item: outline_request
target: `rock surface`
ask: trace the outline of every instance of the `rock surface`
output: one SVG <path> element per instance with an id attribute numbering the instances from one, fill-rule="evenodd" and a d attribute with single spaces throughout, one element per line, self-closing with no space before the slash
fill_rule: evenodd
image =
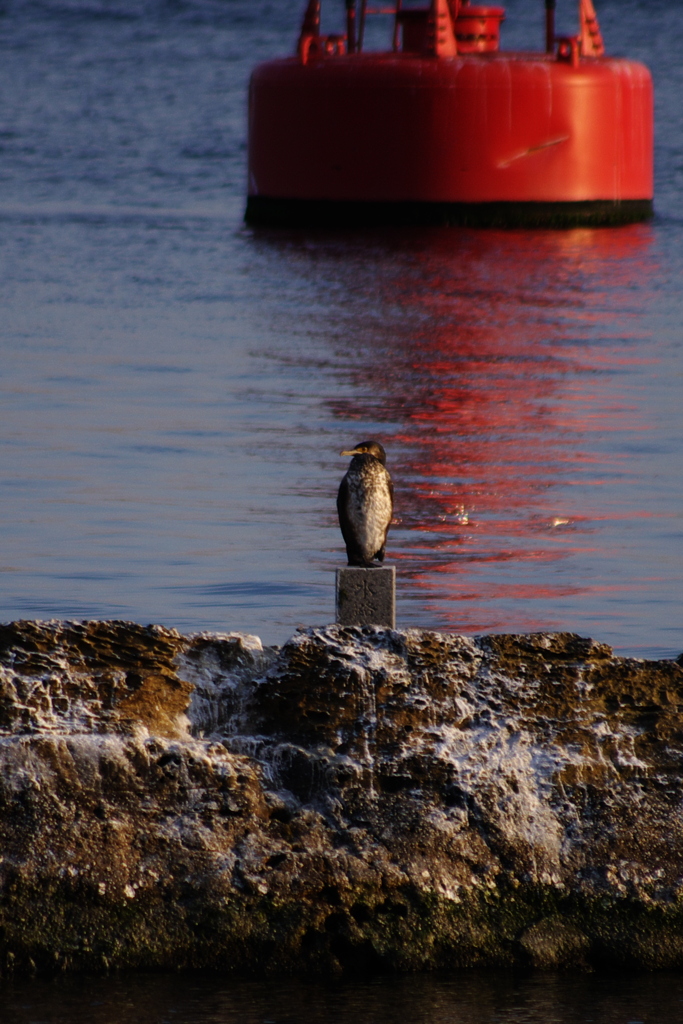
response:
<path id="1" fill-rule="evenodd" d="M 280 649 L 264 649 L 257 638 L 238 634 L 182 636 L 173 630 L 119 622 L 17 622 L 0 628 L 0 970 L 209 967 L 238 973 L 409 970 L 517 963 L 546 967 L 612 964 L 666 967 L 683 965 L 683 668 L 675 661 L 650 662 L 615 658 L 608 647 L 567 633 L 464 638 L 430 632 L 332 627 L 302 631 Z"/>

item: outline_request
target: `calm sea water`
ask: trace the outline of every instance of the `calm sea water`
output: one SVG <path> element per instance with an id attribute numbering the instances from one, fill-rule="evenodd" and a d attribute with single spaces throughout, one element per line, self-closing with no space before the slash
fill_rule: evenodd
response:
<path id="1" fill-rule="evenodd" d="M 244 228 L 245 86 L 251 66 L 292 49 L 302 0 L 4 0 L 0 6 L 0 520 L 0 617 L 119 617 L 180 627 L 247 630 L 279 643 L 297 626 L 333 619 L 332 570 L 343 561 L 333 502 L 344 464 L 337 452 L 369 435 L 385 441 L 397 487 L 397 524 L 390 535 L 389 556 L 399 566 L 399 623 L 460 631 L 570 629 L 610 642 L 621 652 L 671 657 L 682 650 L 683 379 L 681 273 L 683 266 L 683 8 L 662 0 L 603 0 L 598 9 L 609 50 L 646 60 L 657 88 L 657 217 L 647 226 L 557 233 L 446 230 L 329 235 L 254 231 Z M 227 986 L 214 980 L 141 978 L 17 986 L 2 994 L 2 1021 L 28 1022 L 393 1022 L 540 1024 L 677 1022 L 683 1019 L 681 979 L 665 977 L 511 977 L 475 974 L 449 981 L 411 979 L 334 989 L 275 985 Z M 511 0 L 503 33 L 506 47 L 541 46 L 541 0 Z M 559 2 L 560 31 L 572 30 L 573 4 Z"/>
<path id="2" fill-rule="evenodd" d="M 0 617 L 118 617 L 196 629 L 239 629 L 281 643 L 297 626 L 333 620 L 333 569 L 344 561 L 333 501 L 345 464 L 337 452 L 369 435 L 383 439 L 397 486 L 397 524 L 390 535 L 389 554 L 399 571 L 399 623 L 468 632 L 569 628 L 611 643 L 621 652 L 671 656 L 683 651 L 683 426 L 680 274 L 683 262 L 682 9 L 658 0 L 602 2 L 599 13 L 609 50 L 646 60 L 657 86 L 657 218 L 651 224 L 615 229 L 545 232 L 440 230 L 330 235 L 253 231 L 242 225 L 245 175 L 245 86 L 256 61 L 291 51 L 303 0 L 3 0 L 0 21 L 0 522 Z M 543 14 L 541 0 L 512 0 L 503 32 L 506 47 L 541 46 Z M 570 30 L 575 6 L 559 3 L 560 29 Z"/>

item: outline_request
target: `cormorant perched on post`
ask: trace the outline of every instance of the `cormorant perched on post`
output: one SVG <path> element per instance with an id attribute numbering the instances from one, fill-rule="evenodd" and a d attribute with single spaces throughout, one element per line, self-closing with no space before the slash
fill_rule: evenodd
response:
<path id="1" fill-rule="evenodd" d="M 337 506 L 341 530 L 347 548 L 348 564 L 352 566 L 376 567 L 375 559 L 382 563 L 384 559 L 386 538 L 393 512 L 393 487 L 390 476 L 385 467 L 386 455 L 382 445 L 374 441 L 363 441 L 351 450 L 342 451 L 340 455 L 353 457 L 348 471 L 341 481 L 337 501 Z"/>

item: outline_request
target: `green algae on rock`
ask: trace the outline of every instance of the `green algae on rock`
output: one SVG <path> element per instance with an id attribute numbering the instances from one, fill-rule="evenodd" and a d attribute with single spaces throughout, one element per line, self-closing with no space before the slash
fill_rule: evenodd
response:
<path id="1" fill-rule="evenodd" d="M 206 967 L 239 974 L 387 971 L 521 963 L 544 967 L 630 964 L 651 968 L 683 965 L 683 671 L 678 663 L 615 658 L 606 646 L 568 633 L 466 638 L 429 632 L 331 627 L 301 631 L 280 649 L 263 648 L 258 638 L 236 634 L 181 635 L 174 630 L 119 622 L 17 622 L 0 628 L 0 970 L 34 971 Z"/>

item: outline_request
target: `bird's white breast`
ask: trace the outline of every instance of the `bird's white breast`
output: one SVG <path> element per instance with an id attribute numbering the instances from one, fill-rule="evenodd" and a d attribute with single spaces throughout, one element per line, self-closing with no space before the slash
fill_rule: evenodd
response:
<path id="1" fill-rule="evenodd" d="M 389 484 L 390 478 L 386 469 L 379 462 L 364 466 L 362 473 L 349 473 L 349 498 L 348 515 L 355 534 L 366 558 L 370 560 L 382 547 L 392 515 L 392 501 Z"/>

